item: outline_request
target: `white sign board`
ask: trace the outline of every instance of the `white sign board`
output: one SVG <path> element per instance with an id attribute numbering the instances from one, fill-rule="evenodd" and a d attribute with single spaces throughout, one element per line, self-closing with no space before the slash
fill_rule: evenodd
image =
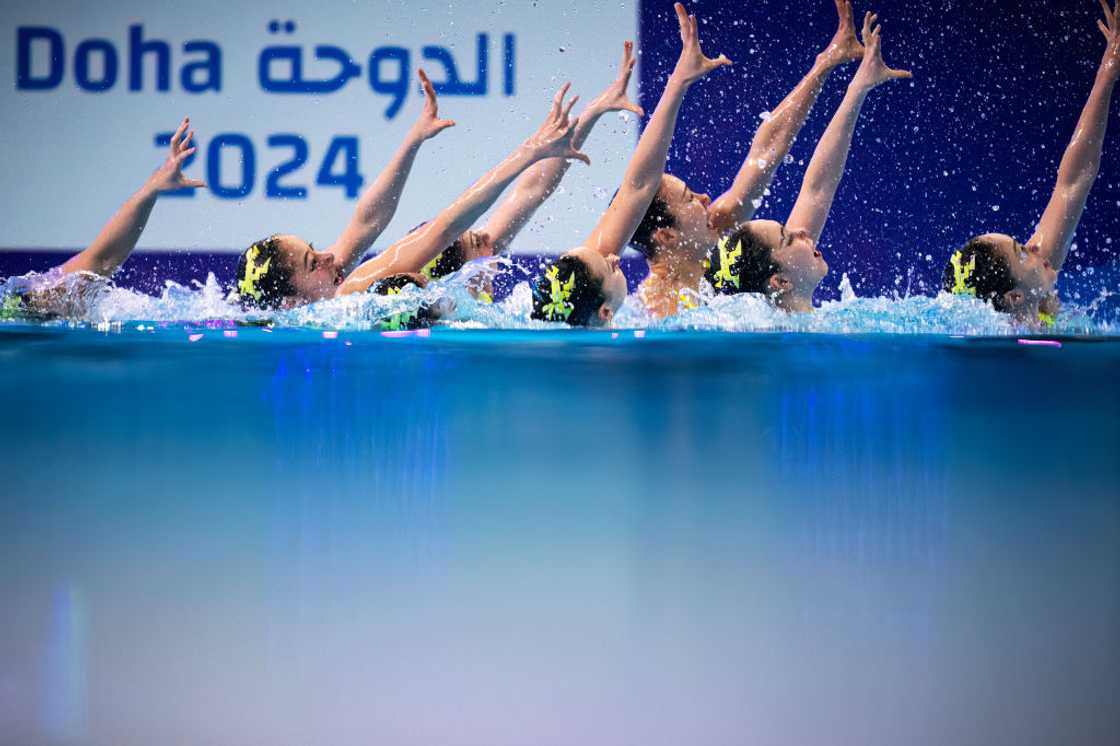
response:
<path id="1" fill-rule="evenodd" d="M 140 249 L 237 250 L 272 232 L 293 232 L 323 246 L 331 243 L 349 219 L 358 193 L 378 175 L 423 106 L 415 69 L 423 66 L 441 91 L 440 114 L 459 123 L 423 146 L 394 221 L 376 245 L 382 247 L 437 212 L 514 147 L 544 119 L 553 92 L 567 79 L 586 102 L 614 78 L 624 39 L 637 39 L 637 8 L 632 2 L 563 2 L 558 0 L 467 2 L 200 2 L 187 4 L 130 0 L 5 2 L 0 21 L 0 174 L 4 196 L 0 211 L 0 248 L 77 248 L 87 244 L 110 215 L 162 160 L 165 148 L 158 144 L 189 113 L 200 149 L 186 172 L 211 184 L 196 195 L 162 197 L 140 243 Z M 563 251 L 586 236 L 618 184 L 636 139 L 637 123 L 629 117 L 604 117 L 585 146 L 594 166 L 573 165 L 562 187 L 513 245 L 521 252 Z"/>

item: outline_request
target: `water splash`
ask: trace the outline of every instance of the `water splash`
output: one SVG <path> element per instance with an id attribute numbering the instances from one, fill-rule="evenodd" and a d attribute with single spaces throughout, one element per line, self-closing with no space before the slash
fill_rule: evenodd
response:
<path id="1" fill-rule="evenodd" d="M 0 295 L 33 291 L 57 294 L 57 319 L 47 323 L 88 324 L 97 328 L 112 328 L 126 322 L 263 324 L 331 330 L 366 330 L 380 328 L 383 320 L 396 314 L 415 311 L 422 303 L 438 310 L 441 325 L 456 329 L 546 329 L 564 326 L 530 319 L 532 296 L 529 282 L 518 283 L 504 300 L 493 304 L 475 296 L 478 276 L 514 271 L 509 260 L 488 258 L 471 262 L 460 271 L 430 284 L 426 289 L 408 286 L 398 295 L 353 294 L 288 310 L 269 312 L 243 310 L 212 275 L 190 287 L 168 282 L 158 297 L 115 286 L 103 278 L 88 275 L 30 274 L 0 282 Z M 936 334 L 979 336 L 1009 336 L 1031 332 L 977 299 L 941 294 L 936 296 L 858 297 L 846 274 L 840 282 L 840 300 L 823 302 L 813 313 L 791 314 L 775 308 L 762 296 L 747 294 L 736 296 L 703 295 L 704 304 L 665 320 L 650 317 L 635 296 L 628 297 L 616 316 L 616 328 L 635 329 L 765 332 Z M 1103 309 L 1110 296 L 1104 293 L 1085 305 L 1065 304 L 1055 327 L 1045 333 L 1059 335 L 1103 335 L 1116 333 L 1116 326 Z"/>

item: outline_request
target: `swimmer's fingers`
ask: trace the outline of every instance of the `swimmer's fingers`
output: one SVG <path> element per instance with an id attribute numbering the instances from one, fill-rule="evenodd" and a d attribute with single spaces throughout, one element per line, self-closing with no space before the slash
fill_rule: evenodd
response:
<path id="1" fill-rule="evenodd" d="M 573 148 L 572 148 L 563 156 L 568 159 L 578 160 L 589 166 L 591 165 L 591 159 L 584 153 Z"/>
<path id="2" fill-rule="evenodd" d="M 1116 11 L 1110 8 L 1106 0 L 1098 0 L 1103 11 L 1108 27 L 1111 28 L 1115 26 L 1115 17 Z"/>
<path id="3" fill-rule="evenodd" d="M 912 72 L 907 70 L 902 70 L 888 69 L 887 73 L 891 79 L 909 79 L 913 77 Z"/>
<path id="4" fill-rule="evenodd" d="M 633 55 L 633 41 L 629 40 L 624 42 L 624 50 L 622 60 L 620 64 L 620 70 L 628 76 L 633 69 L 636 61 Z"/>
<path id="5" fill-rule="evenodd" d="M 873 25 L 876 19 L 876 15 L 868 11 L 865 15 L 861 36 L 862 40 L 866 44 L 869 36 L 871 35 Z"/>
<path id="6" fill-rule="evenodd" d="M 563 111 L 561 120 L 567 127 L 569 120 L 569 116 L 571 111 L 579 99 L 578 95 L 570 100 L 564 108 Z"/>
<path id="7" fill-rule="evenodd" d="M 194 131 L 188 131 L 185 137 L 181 142 L 179 147 L 180 153 L 185 150 L 189 147 L 194 135 Z M 192 153 L 196 148 L 190 148 Z"/>
<path id="8" fill-rule="evenodd" d="M 206 188 L 207 184 L 203 181 L 194 179 L 184 178 L 181 182 L 181 186 L 184 188 Z"/>
<path id="9" fill-rule="evenodd" d="M 1112 33 L 1110 30 L 1102 20 L 1098 19 L 1097 22 L 1097 26 L 1108 41 L 1112 41 Z"/>
<path id="10" fill-rule="evenodd" d="M 674 6 L 678 21 L 682 43 L 687 46 L 694 38 L 692 34 L 693 27 L 690 22 L 689 17 L 683 5 L 678 1 Z"/>
<path id="11" fill-rule="evenodd" d="M 433 85 L 423 69 L 418 69 L 418 75 L 426 100 L 426 106 L 432 111 L 433 115 L 438 111 L 438 104 Z"/>
<path id="12" fill-rule="evenodd" d="M 552 102 L 552 106 L 549 115 L 549 120 L 556 120 L 560 115 L 562 108 L 564 99 L 571 85 L 570 81 L 563 84 L 554 96 Z"/>
<path id="13" fill-rule="evenodd" d="M 170 142 L 170 146 L 172 154 L 175 155 L 179 153 L 181 139 L 189 126 L 189 117 L 185 117 L 172 136 Z"/>
<path id="14" fill-rule="evenodd" d="M 723 66 L 728 66 L 734 63 L 722 53 L 716 59 L 705 58 L 705 67 L 709 70 L 713 70 Z"/>

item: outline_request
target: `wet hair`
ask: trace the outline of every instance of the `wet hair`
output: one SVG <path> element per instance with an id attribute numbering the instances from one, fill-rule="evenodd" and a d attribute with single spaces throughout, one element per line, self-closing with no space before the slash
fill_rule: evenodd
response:
<path id="1" fill-rule="evenodd" d="M 601 281 L 594 277 L 585 262 L 574 256 L 565 256 L 548 266 L 533 288 L 533 306 L 531 317 L 536 320 L 553 321 L 563 321 L 573 326 L 587 326 L 606 300 Z"/>
<path id="2" fill-rule="evenodd" d="M 285 298 L 296 294 L 291 282 L 291 269 L 284 262 L 279 252 L 279 242 L 277 236 L 273 235 L 252 244 L 240 257 L 237 270 L 237 290 L 242 304 L 249 307 L 268 309 L 277 307 Z"/>
<path id="3" fill-rule="evenodd" d="M 961 267 L 973 266 L 962 279 L 963 292 L 957 282 L 957 270 L 952 259 L 946 265 L 943 273 L 942 286 L 945 291 L 952 293 L 974 295 L 983 301 L 990 302 L 997 311 L 1006 312 L 1010 311 L 1005 295 L 1015 287 L 1016 283 L 1012 276 L 1010 265 L 1006 259 L 998 253 L 995 244 L 977 237 L 967 242 L 953 257 Z"/>
<path id="4" fill-rule="evenodd" d="M 461 239 L 457 239 L 445 249 L 431 262 L 422 269 L 420 273 L 433 280 L 438 279 L 458 271 L 465 265 L 465 255 Z"/>
<path id="5" fill-rule="evenodd" d="M 781 265 L 773 258 L 772 249 L 758 238 L 748 224 L 742 226 L 730 236 L 720 241 L 710 254 L 706 278 L 718 294 L 729 295 L 744 293 L 770 294 L 770 279 L 781 270 Z"/>
<path id="6" fill-rule="evenodd" d="M 384 330 L 411 330 L 429 328 L 434 321 L 438 320 L 438 314 L 432 305 L 422 301 L 416 310 L 400 312 L 379 319 L 377 323 Z M 422 288 L 426 285 L 418 281 L 415 276 L 408 274 L 395 274 L 382 279 L 371 286 L 369 292 L 384 296 L 401 294 L 402 289 L 410 285 Z"/>
<path id="7" fill-rule="evenodd" d="M 630 246 L 640 253 L 648 260 L 653 259 L 656 255 L 659 248 L 653 234 L 660 228 L 671 228 L 676 226 L 676 220 L 666 201 L 655 195 L 629 242 Z"/>

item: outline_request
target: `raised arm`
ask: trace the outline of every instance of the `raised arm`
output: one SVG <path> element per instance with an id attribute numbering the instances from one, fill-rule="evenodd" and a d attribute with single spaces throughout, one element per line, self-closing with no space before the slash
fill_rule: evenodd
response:
<path id="1" fill-rule="evenodd" d="M 721 54 L 716 60 L 705 57 L 701 49 L 695 16 L 689 16 L 679 1 L 674 7 L 678 18 L 682 47 L 681 54 L 650 120 L 640 138 L 617 194 L 584 245 L 605 256 L 619 255 L 629 241 L 657 192 L 665 166 L 681 103 L 690 86 L 713 70 L 732 62 Z"/>
<path id="2" fill-rule="evenodd" d="M 911 77 L 911 72 L 891 69 L 882 62 L 880 28 L 876 23 L 877 15 L 866 13 L 862 36 L 866 47 L 863 60 L 848 88 L 844 98 L 817 145 L 805 176 L 800 193 L 787 221 L 787 230 L 806 230 L 814 241 L 819 240 L 830 211 L 838 186 L 843 175 L 852 139 L 861 108 L 869 91 L 888 81 Z"/>
<path id="3" fill-rule="evenodd" d="M 848 62 L 861 59 L 863 55 L 863 47 L 856 37 L 850 0 L 835 0 L 838 16 L 838 29 L 826 49 L 819 54 L 811 70 L 774 110 L 758 129 L 752 142 L 750 150 L 731 187 L 712 204 L 708 211 L 710 225 L 717 230 L 728 231 L 751 219 L 758 204 L 803 126 L 824 84 L 834 69 Z"/>
<path id="4" fill-rule="evenodd" d="M 1061 270 L 1086 203 L 1089 192 L 1098 174 L 1113 91 L 1120 72 L 1120 0 L 1111 10 L 1104 0 L 1099 0 L 1105 15 L 1105 22 L 1098 20 L 1098 26 L 1107 39 L 1107 45 L 1091 91 L 1077 125 L 1072 139 L 1061 161 L 1054 192 L 1028 245 L 1037 247 L 1055 269 Z"/>
<path id="5" fill-rule="evenodd" d="M 328 251 L 334 254 L 336 264 L 343 267 L 345 272 L 350 272 L 363 253 L 372 245 L 388 225 L 395 213 L 406 182 L 421 145 L 445 129 L 454 126 L 455 121 L 438 118 L 438 106 L 433 86 L 421 68 L 418 74 L 426 99 L 423 111 L 392 158 L 374 182 L 362 195 L 349 224 Z"/>
<path id="6" fill-rule="evenodd" d="M 183 162 L 196 150 L 190 145 L 194 132 L 189 130 L 189 118 L 185 118 L 171 139 L 168 158 L 148 179 L 143 186 L 122 205 L 87 248 L 63 264 L 62 271 L 68 273 L 83 271 L 93 272 L 107 277 L 112 275 L 128 257 L 136 245 L 160 193 L 185 188 L 206 187 L 204 182 L 185 177 L 182 173 Z"/>
<path id="7" fill-rule="evenodd" d="M 571 164 L 570 159 L 552 158 L 541 162 L 522 174 L 514 185 L 512 193 L 498 208 L 481 231 L 489 237 L 493 252 L 502 253 L 535 212 L 554 192 Z M 603 93 L 591 102 L 580 115 L 576 123 L 572 140 L 573 148 L 580 149 L 600 117 L 609 112 L 626 110 L 642 115 L 642 109 L 628 100 L 626 92 L 635 63 L 632 41 L 624 43 L 624 52 L 618 76 Z M 555 95 L 562 98 L 566 91 L 566 86 Z"/>
<path id="8" fill-rule="evenodd" d="M 338 295 L 365 291 L 376 281 L 393 274 L 417 272 L 479 218 L 520 174 L 538 161 L 549 158 L 574 158 L 590 164 L 589 158 L 572 146 L 575 124 L 569 118 L 570 112 L 578 98 L 574 98 L 564 106 L 562 97 L 555 99 L 548 117 L 541 128 L 505 159 L 487 173 L 430 222 L 389 247 L 382 253 L 359 266 L 338 289 Z"/>

